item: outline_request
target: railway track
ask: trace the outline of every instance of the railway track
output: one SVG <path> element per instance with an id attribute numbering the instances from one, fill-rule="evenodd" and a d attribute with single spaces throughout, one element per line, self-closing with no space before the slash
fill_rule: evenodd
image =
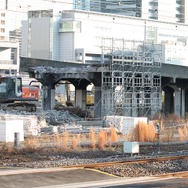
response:
<path id="1" fill-rule="evenodd" d="M 77 165 L 67 166 L 63 166 L 60 168 L 96 168 L 112 166 L 117 165 L 122 165 L 135 164 L 139 164 L 155 162 L 159 162 L 173 160 L 183 160 L 188 159 L 188 155 L 183 155 L 181 156 L 174 156 L 160 157 L 156 158 L 142 159 L 127 160 L 123 161 L 119 161 L 105 162 L 101 163 L 87 164 Z"/>
<path id="2" fill-rule="evenodd" d="M 188 171 L 185 171 L 181 172 L 169 173 L 165 174 L 156 176 L 156 177 L 167 178 L 171 177 L 176 178 L 188 178 Z"/>

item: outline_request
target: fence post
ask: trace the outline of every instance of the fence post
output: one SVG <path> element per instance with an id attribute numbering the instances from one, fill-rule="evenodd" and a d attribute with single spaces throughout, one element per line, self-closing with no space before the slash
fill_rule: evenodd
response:
<path id="1" fill-rule="evenodd" d="M 16 148 L 20 147 L 20 133 L 19 132 L 15 132 L 14 135 L 14 147 Z"/>

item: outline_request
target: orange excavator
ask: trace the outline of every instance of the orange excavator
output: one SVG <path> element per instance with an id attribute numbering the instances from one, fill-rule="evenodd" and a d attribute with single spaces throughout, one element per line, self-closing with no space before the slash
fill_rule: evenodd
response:
<path id="1" fill-rule="evenodd" d="M 39 88 L 36 86 L 29 86 L 31 85 L 27 86 L 23 85 L 25 86 L 22 86 L 22 98 L 30 98 L 28 99 L 32 98 L 37 101 L 39 100 Z"/>
<path id="2" fill-rule="evenodd" d="M 23 87 L 22 84 L 22 78 L 17 76 L 11 76 L 1 77 L 0 75 L 0 108 L 3 110 L 10 110 L 27 111 L 31 112 L 36 111 L 36 106 L 35 102 L 38 101 L 39 97 L 39 90 L 38 88 L 33 86 L 29 86 Z"/>

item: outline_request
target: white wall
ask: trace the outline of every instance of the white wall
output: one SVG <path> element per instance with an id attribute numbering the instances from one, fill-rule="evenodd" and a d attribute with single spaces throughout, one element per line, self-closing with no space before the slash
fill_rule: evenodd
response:
<path id="1" fill-rule="evenodd" d="M 24 133 L 23 124 L 23 120 L 1 120 L 0 123 L 0 141 L 7 142 L 14 142 L 14 133 L 19 133 L 20 135 L 20 141 L 24 141 Z"/>
<path id="2" fill-rule="evenodd" d="M 22 27 L 21 42 L 21 56 L 24 57 L 28 57 L 28 21 L 22 21 Z"/>
<path id="3" fill-rule="evenodd" d="M 41 18 L 32 18 L 31 21 L 32 25 L 31 32 L 31 39 L 32 37 L 31 44 L 31 57 L 36 58 L 46 59 L 50 59 L 50 23 L 50 18 L 43 17 Z"/>
<path id="4" fill-rule="evenodd" d="M 168 45 L 168 48 L 166 48 L 166 63 L 173 63 L 175 62 L 180 65 L 184 64 L 185 65 L 188 60 L 188 58 L 183 54 L 184 50 L 187 55 L 187 46 L 183 46 L 188 44 L 186 43 L 188 36 L 188 27 L 185 25 L 174 23 L 163 22 L 133 18 L 128 17 L 124 17 L 112 15 L 99 14 L 79 13 L 73 13 L 76 21 L 81 21 L 81 32 L 60 33 L 62 38 L 63 36 L 67 39 L 65 44 L 62 40 L 61 43 L 61 49 L 70 49 L 69 54 L 72 47 L 75 49 L 84 48 L 84 53 L 102 53 L 101 48 L 101 38 L 116 38 L 128 40 L 133 40 L 144 41 L 144 38 L 148 39 L 153 37 L 154 43 Z M 68 51 L 66 53 L 64 50 L 61 60 L 67 60 L 63 58 L 69 56 Z M 185 42 L 181 44 L 180 39 L 184 38 Z M 67 17 L 62 19 L 65 21 L 71 19 Z M 169 61 L 169 55 L 173 58 Z M 176 56 L 172 53 L 175 51 L 176 52 Z M 171 49 L 171 53 L 169 53 L 169 49 Z M 74 36 L 74 39 L 70 38 Z M 72 58 L 73 51 L 71 55 Z M 71 18 L 74 16 L 70 16 Z M 184 59 L 184 61 L 181 60 Z"/>

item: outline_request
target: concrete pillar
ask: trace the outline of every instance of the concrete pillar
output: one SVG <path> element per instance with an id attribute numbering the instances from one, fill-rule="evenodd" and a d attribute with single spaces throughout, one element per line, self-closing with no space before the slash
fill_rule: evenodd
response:
<path id="1" fill-rule="evenodd" d="M 102 113 L 101 115 L 101 87 L 97 87 L 96 85 L 95 89 L 95 93 L 94 98 L 95 96 L 94 101 L 94 117 L 97 118 L 101 117 Z"/>
<path id="2" fill-rule="evenodd" d="M 16 148 L 20 147 L 20 142 L 21 144 L 20 139 L 20 133 L 19 132 L 15 132 L 14 135 L 14 147 Z"/>
<path id="3" fill-rule="evenodd" d="M 174 99 L 173 95 L 174 93 L 174 89 L 168 86 L 164 88 L 163 87 L 164 94 L 165 92 L 164 107 L 164 111 L 165 115 L 174 113 Z"/>
<path id="4" fill-rule="evenodd" d="M 181 90 L 180 89 L 176 87 L 177 88 L 173 88 L 175 89 L 174 94 L 174 114 L 176 114 L 176 115 L 180 116 L 181 110 Z"/>
<path id="5" fill-rule="evenodd" d="M 48 110 L 52 110 L 54 108 L 55 102 L 55 86 L 51 85 L 47 86 L 43 86 L 43 109 L 44 111 Z"/>
<path id="6" fill-rule="evenodd" d="M 185 105 L 185 116 L 187 119 L 188 111 L 188 88 L 186 88 L 184 93 Z"/>
<path id="7" fill-rule="evenodd" d="M 75 89 L 75 106 L 80 108 L 84 110 L 86 110 L 86 96 L 87 92 L 86 89 Z"/>
<path id="8" fill-rule="evenodd" d="M 184 117 L 185 117 L 185 89 L 182 89 L 181 92 L 181 116 Z"/>
<path id="9" fill-rule="evenodd" d="M 52 110 L 55 106 L 55 89 L 51 89 L 51 108 Z"/>

